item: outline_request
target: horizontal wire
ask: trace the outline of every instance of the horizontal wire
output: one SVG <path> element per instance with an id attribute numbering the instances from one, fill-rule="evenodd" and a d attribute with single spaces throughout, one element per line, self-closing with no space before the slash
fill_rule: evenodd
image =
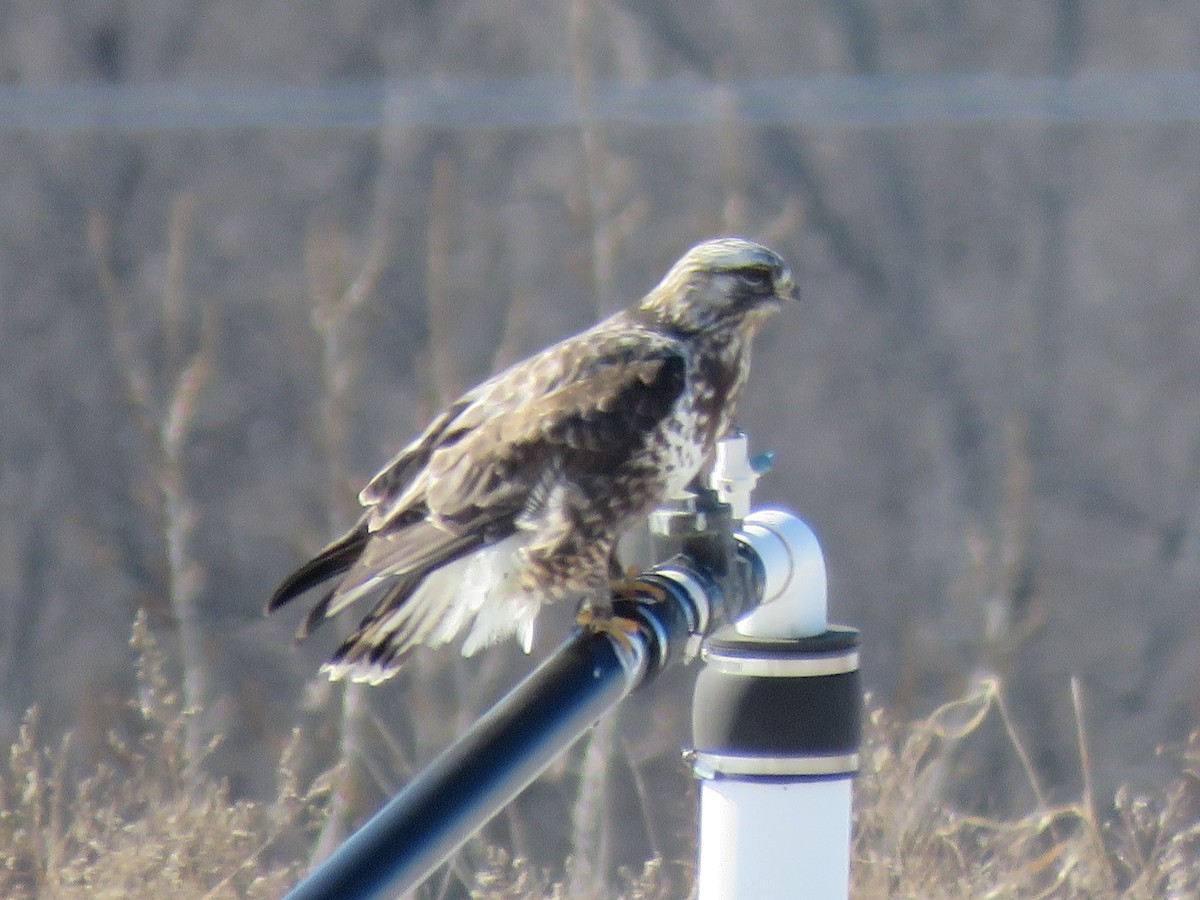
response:
<path id="1" fill-rule="evenodd" d="M 886 127 L 1024 122 L 1120 124 L 1200 121 L 1200 71 L 1089 74 L 1072 78 L 1024 78 L 992 74 L 889 76 L 815 75 L 717 82 L 683 78 L 636 82 L 598 81 L 593 85 L 590 108 L 582 110 L 569 78 L 548 77 L 463 80 L 413 79 L 316 85 L 190 82 L 101 85 L 91 84 L 8 85 L 0 87 L 0 131 L 42 132 L 210 130 L 240 128 L 359 128 L 429 126 L 457 129 L 548 128 L 578 125 L 581 121 L 654 126 L 715 124 L 732 120 L 758 125 L 829 127 Z"/>

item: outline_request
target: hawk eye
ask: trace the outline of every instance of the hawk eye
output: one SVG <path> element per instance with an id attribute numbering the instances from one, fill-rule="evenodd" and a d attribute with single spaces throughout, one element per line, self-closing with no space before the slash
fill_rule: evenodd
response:
<path id="1" fill-rule="evenodd" d="M 742 277 L 746 282 L 757 290 L 766 291 L 770 291 L 774 289 L 774 274 L 771 269 L 763 267 L 753 267 L 742 270 Z"/>

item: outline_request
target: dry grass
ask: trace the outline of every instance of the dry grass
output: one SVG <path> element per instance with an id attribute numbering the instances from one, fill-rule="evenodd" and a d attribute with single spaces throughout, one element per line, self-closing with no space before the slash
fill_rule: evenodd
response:
<path id="1" fill-rule="evenodd" d="M 139 616 L 131 641 L 139 657 L 137 710 L 143 731 L 131 742 L 110 734 L 109 759 L 79 778 L 68 765 L 68 740 L 53 752 L 37 747 L 36 712 L 30 711 L 9 754 L 9 769 L 0 786 L 0 896 L 11 898 L 99 898 L 158 897 L 187 898 L 276 898 L 298 879 L 330 778 L 324 776 L 302 790 L 291 764 L 298 733 L 280 758 L 277 797 L 269 804 L 232 800 L 226 785 L 203 774 L 202 760 L 189 757 L 186 739 L 188 717 L 178 693 L 170 689 L 165 672 L 166 659 Z"/>
<path id="2" fill-rule="evenodd" d="M 78 779 L 68 765 L 67 743 L 53 751 L 37 748 L 35 713 L 30 713 L 10 754 L 9 771 L 0 784 L 0 896 L 15 898 L 166 896 L 184 898 L 277 897 L 298 880 L 328 804 L 329 775 L 302 790 L 290 764 L 296 739 L 282 755 L 277 798 L 266 804 L 232 800 L 225 785 L 203 774 L 202 760 L 189 759 L 185 738 L 187 714 L 164 674 L 165 658 L 139 617 L 132 640 L 139 657 L 137 710 L 144 729 L 134 741 L 110 738 L 110 759 Z M 988 717 L 1000 716 L 1017 756 L 1025 752 L 1001 702 L 997 683 L 988 682 L 916 723 L 896 723 L 879 709 L 870 714 L 856 794 L 852 896 L 866 898 L 1052 897 L 1057 898 L 1178 898 L 1200 896 L 1200 733 L 1179 752 L 1179 777 L 1156 797 L 1138 797 L 1123 788 L 1099 813 L 1088 797 L 1061 805 L 1049 805 L 1029 768 L 1031 809 L 1015 817 L 995 818 L 959 812 L 946 798 L 965 795 L 959 761 Z M 504 850 L 493 848 L 477 859 L 477 869 L 426 887 L 441 895 L 456 884 L 474 898 L 564 898 L 572 895 L 574 860 L 554 874 Z M 624 871 L 603 896 L 648 900 L 680 896 L 678 873 L 689 871 L 690 861 L 667 863 L 655 856 L 638 872 Z"/>
<path id="3" fill-rule="evenodd" d="M 1048 804 L 1000 698 L 999 685 L 989 680 L 961 700 L 943 706 L 926 719 L 908 725 L 891 722 L 881 710 L 872 713 L 856 789 L 856 820 L 852 893 L 859 897 L 926 898 L 960 897 L 1151 898 L 1200 896 L 1200 822 L 1200 734 L 1194 734 L 1180 755 L 1180 777 L 1156 797 L 1136 797 L 1124 789 L 1099 813 L 1090 798 L 1090 768 L 1080 727 L 1083 795 L 1078 801 L 1057 805 Z M 956 762 L 962 749 L 988 716 L 999 715 L 1028 776 L 1033 808 L 1023 815 L 1001 819 L 960 813 L 947 802 L 948 795 L 963 796 L 963 784 L 956 782 Z"/>
<path id="4" fill-rule="evenodd" d="M 573 880 L 574 859 L 567 862 L 564 881 L 553 881 L 547 873 L 538 871 L 520 858 L 514 859 L 505 851 L 494 848 L 488 852 L 486 865 L 476 873 L 476 886 L 469 892 L 472 900 L 564 900 L 580 896 L 567 887 Z M 663 860 L 659 857 L 653 857 L 636 873 L 622 869 L 613 893 L 597 893 L 597 899 L 611 897 L 615 900 L 672 900 L 678 896 L 669 880 L 662 878 Z"/>
<path id="5" fill-rule="evenodd" d="M 880 708 L 869 714 L 856 793 L 851 896 L 858 898 L 1116 898 L 1130 900 L 1200 897 L 1200 732 L 1179 751 L 1179 778 L 1156 796 L 1135 796 L 1124 788 L 1098 813 L 1090 798 L 1090 772 L 1081 772 L 1085 795 L 1076 802 L 1048 805 L 1003 704 L 997 683 L 988 680 L 960 700 L 942 706 L 926 719 L 908 723 L 893 722 Z M 1001 717 L 1014 752 L 1027 768 L 1033 809 L 1007 818 L 976 816 L 956 809 L 947 798 L 966 794 L 959 759 L 990 716 Z M 534 897 L 556 900 L 569 896 L 570 873 L 560 882 L 501 852 L 493 852 L 472 897 Z M 636 878 L 626 872 L 618 896 L 630 898 L 679 897 L 666 884 L 661 859 L 654 858 Z M 1091 764 L 1083 748 L 1081 727 L 1081 757 L 1084 770 Z"/>

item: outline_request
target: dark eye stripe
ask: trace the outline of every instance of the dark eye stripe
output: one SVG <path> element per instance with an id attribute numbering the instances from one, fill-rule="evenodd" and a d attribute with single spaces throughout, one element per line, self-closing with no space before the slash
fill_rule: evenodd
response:
<path id="1" fill-rule="evenodd" d="M 746 265 L 742 265 L 714 268 L 712 272 L 737 276 L 749 279 L 763 280 L 773 277 L 776 273 L 775 269 L 766 265 Z"/>
<path id="2" fill-rule="evenodd" d="M 751 283 L 758 286 L 773 286 L 775 274 L 772 270 L 765 268 L 755 267 L 741 270 L 739 273 L 742 278 Z"/>

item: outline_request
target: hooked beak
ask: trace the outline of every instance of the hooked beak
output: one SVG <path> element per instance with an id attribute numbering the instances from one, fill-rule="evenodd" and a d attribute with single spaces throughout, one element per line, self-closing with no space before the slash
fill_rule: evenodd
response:
<path id="1" fill-rule="evenodd" d="M 775 295 L 782 301 L 799 301 L 798 288 L 790 269 L 784 269 L 775 280 L 774 287 Z"/>

